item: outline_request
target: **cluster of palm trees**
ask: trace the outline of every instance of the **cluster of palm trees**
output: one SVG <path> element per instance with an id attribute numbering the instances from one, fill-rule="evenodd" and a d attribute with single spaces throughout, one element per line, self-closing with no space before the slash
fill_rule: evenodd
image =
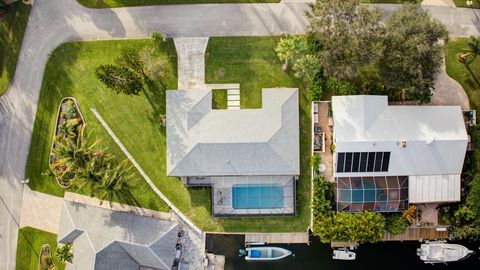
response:
<path id="1" fill-rule="evenodd" d="M 68 183 L 68 185 L 88 193 L 91 197 L 95 196 L 102 201 L 107 200 L 111 203 L 113 201 L 131 203 L 134 201 L 131 191 L 134 187 L 135 180 L 131 172 L 131 168 L 128 164 L 128 160 L 119 163 L 113 156 L 102 149 L 98 149 L 96 141 L 92 143 L 89 136 L 85 134 L 83 127 L 75 139 L 67 137 L 57 141 L 52 153 L 54 158 L 51 168 L 54 176 L 58 180 L 63 183 Z"/>

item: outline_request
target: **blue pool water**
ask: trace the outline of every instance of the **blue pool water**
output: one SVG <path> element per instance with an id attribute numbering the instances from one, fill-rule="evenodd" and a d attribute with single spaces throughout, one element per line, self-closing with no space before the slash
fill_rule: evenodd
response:
<path id="1" fill-rule="evenodd" d="M 283 190 L 282 186 L 266 184 L 238 184 L 232 186 L 232 207 L 235 209 L 261 209 L 280 208 L 284 208 Z"/>

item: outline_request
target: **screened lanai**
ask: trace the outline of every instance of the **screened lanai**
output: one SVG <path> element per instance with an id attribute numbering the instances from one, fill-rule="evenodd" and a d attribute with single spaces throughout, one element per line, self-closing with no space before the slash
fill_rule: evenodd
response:
<path id="1" fill-rule="evenodd" d="M 335 179 L 335 191 L 337 211 L 361 212 L 366 210 L 380 212 L 398 212 L 407 208 L 408 204 L 408 176 L 389 176 L 385 177 L 340 177 Z"/>

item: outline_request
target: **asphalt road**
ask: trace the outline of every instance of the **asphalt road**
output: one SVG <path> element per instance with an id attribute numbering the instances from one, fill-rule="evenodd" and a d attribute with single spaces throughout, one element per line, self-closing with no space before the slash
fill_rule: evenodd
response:
<path id="1" fill-rule="evenodd" d="M 17 237 L 23 187 L 20 182 L 24 177 L 28 152 L 44 69 L 51 52 L 61 44 L 67 41 L 147 37 L 154 31 L 161 32 L 170 37 L 217 36 L 256 36 L 305 33 L 307 24 L 304 12 L 309 6 L 305 3 L 255 4 L 242 4 L 174 5 L 93 10 L 82 7 L 73 0 L 36 0 L 31 12 L 19 59 L 15 76 L 6 94 L 0 97 L 0 269 L 14 269 Z M 436 18 L 447 25 L 452 36 L 480 35 L 479 24 L 480 11 L 447 7 L 424 7 Z M 398 6 L 392 5 L 376 5 L 389 13 Z"/>

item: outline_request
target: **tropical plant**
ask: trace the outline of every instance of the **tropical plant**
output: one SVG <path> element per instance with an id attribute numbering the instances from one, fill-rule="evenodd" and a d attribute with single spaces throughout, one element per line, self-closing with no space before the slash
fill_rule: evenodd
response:
<path id="1" fill-rule="evenodd" d="M 346 81 L 335 79 L 337 78 L 331 77 L 327 80 L 326 85 L 326 87 L 330 92 L 333 95 L 351 95 L 358 94 L 359 90 L 356 86 Z"/>
<path id="2" fill-rule="evenodd" d="M 293 35 L 289 35 L 291 36 L 286 36 L 281 38 L 276 47 L 275 50 L 279 59 L 284 62 L 283 69 L 286 70 L 289 68 L 289 62 L 294 62 L 306 51 L 307 47 L 306 41 L 304 37 Z"/>
<path id="3" fill-rule="evenodd" d="M 329 243 L 333 241 L 358 242 L 377 242 L 381 240 L 383 236 L 385 225 L 385 217 L 379 213 L 366 211 L 362 213 L 355 213 L 339 212 L 332 214 L 326 214 L 317 216 L 314 220 L 313 225 L 313 234 L 319 237 L 321 242 L 325 243 Z"/>
<path id="4" fill-rule="evenodd" d="M 57 142 L 56 143 L 56 147 L 53 148 L 53 153 L 55 160 L 52 165 L 53 171 L 56 177 L 62 177 L 66 173 L 73 174 L 85 168 L 86 164 L 90 161 L 95 151 L 94 146 L 95 148 L 96 143 L 90 143 L 89 137 L 82 132 L 80 134 L 76 140 L 67 139 Z"/>
<path id="5" fill-rule="evenodd" d="M 57 259 L 62 262 L 67 262 L 71 263 L 73 258 L 72 245 L 72 243 L 65 243 L 67 244 L 60 245 L 57 247 L 55 256 L 56 256 Z"/>
<path id="6" fill-rule="evenodd" d="M 307 86 L 307 88 L 310 88 L 317 74 L 320 73 L 321 64 L 318 58 L 315 55 L 307 54 L 300 57 L 294 64 L 292 68 L 294 72 L 295 77 L 300 78 Z"/>
<path id="7" fill-rule="evenodd" d="M 41 269 L 44 270 L 56 270 L 57 268 L 55 266 L 53 258 L 50 256 L 47 257 L 46 256 L 41 264 Z"/>
<path id="8" fill-rule="evenodd" d="M 97 79 L 101 81 L 107 88 L 109 88 L 118 94 L 119 93 L 130 95 L 138 95 L 141 90 L 143 89 L 143 85 L 140 77 L 133 71 L 126 67 L 121 67 L 113 65 L 107 64 L 109 65 L 101 65 L 96 68 L 96 75 Z"/>
<path id="9" fill-rule="evenodd" d="M 334 192 L 334 186 L 332 182 L 328 182 L 324 177 L 316 176 L 313 183 L 313 193 L 312 210 L 314 218 L 318 217 L 322 215 L 328 215 L 332 213 L 333 206 Z"/>
<path id="10" fill-rule="evenodd" d="M 408 221 L 404 218 L 403 218 L 401 214 L 395 213 L 387 215 L 385 225 L 385 230 L 393 234 L 400 234 L 404 233 L 409 226 L 410 225 Z"/>
<path id="11" fill-rule="evenodd" d="M 134 184 L 137 180 L 133 178 L 133 175 L 130 171 L 131 167 L 127 167 L 128 160 L 124 160 L 124 161 L 111 167 L 106 169 L 103 174 L 101 180 L 98 184 L 93 187 L 93 193 L 97 195 L 103 203 L 104 199 L 110 202 L 110 203 L 115 200 L 121 203 L 128 202 L 132 200 L 131 190 L 135 188 Z"/>
<path id="12" fill-rule="evenodd" d="M 86 162 L 85 167 L 77 171 L 74 176 L 71 180 L 70 183 L 78 189 L 83 189 L 88 186 L 88 191 L 93 197 L 94 193 L 96 184 L 97 185 L 101 182 L 104 175 L 106 171 L 110 168 L 113 157 L 103 151 L 96 151 L 92 156 L 90 160 Z"/>
<path id="13" fill-rule="evenodd" d="M 164 35 L 159 32 L 152 32 L 152 33 L 150 37 L 154 45 L 159 46 L 157 47 L 161 46 L 164 40 Z"/>
<path id="14" fill-rule="evenodd" d="M 467 49 L 465 49 L 465 53 L 461 54 L 459 60 L 463 63 L 467 63 L 467 59 L 469 60 L 468 62 L 470 62 L 476 59 L 476 57 L 480 55 L 480 39 L 479 37 L 471 36 L 467 41 Z"/>
<path id="15" fill-rule="evenodd" d="M 407 209 L 402 212 L 402 217 L 406 220 L 411 224 L 415 221 L 416 216 L 417 212 L 417 209 L 415 205 L 410 205 Z"/>

